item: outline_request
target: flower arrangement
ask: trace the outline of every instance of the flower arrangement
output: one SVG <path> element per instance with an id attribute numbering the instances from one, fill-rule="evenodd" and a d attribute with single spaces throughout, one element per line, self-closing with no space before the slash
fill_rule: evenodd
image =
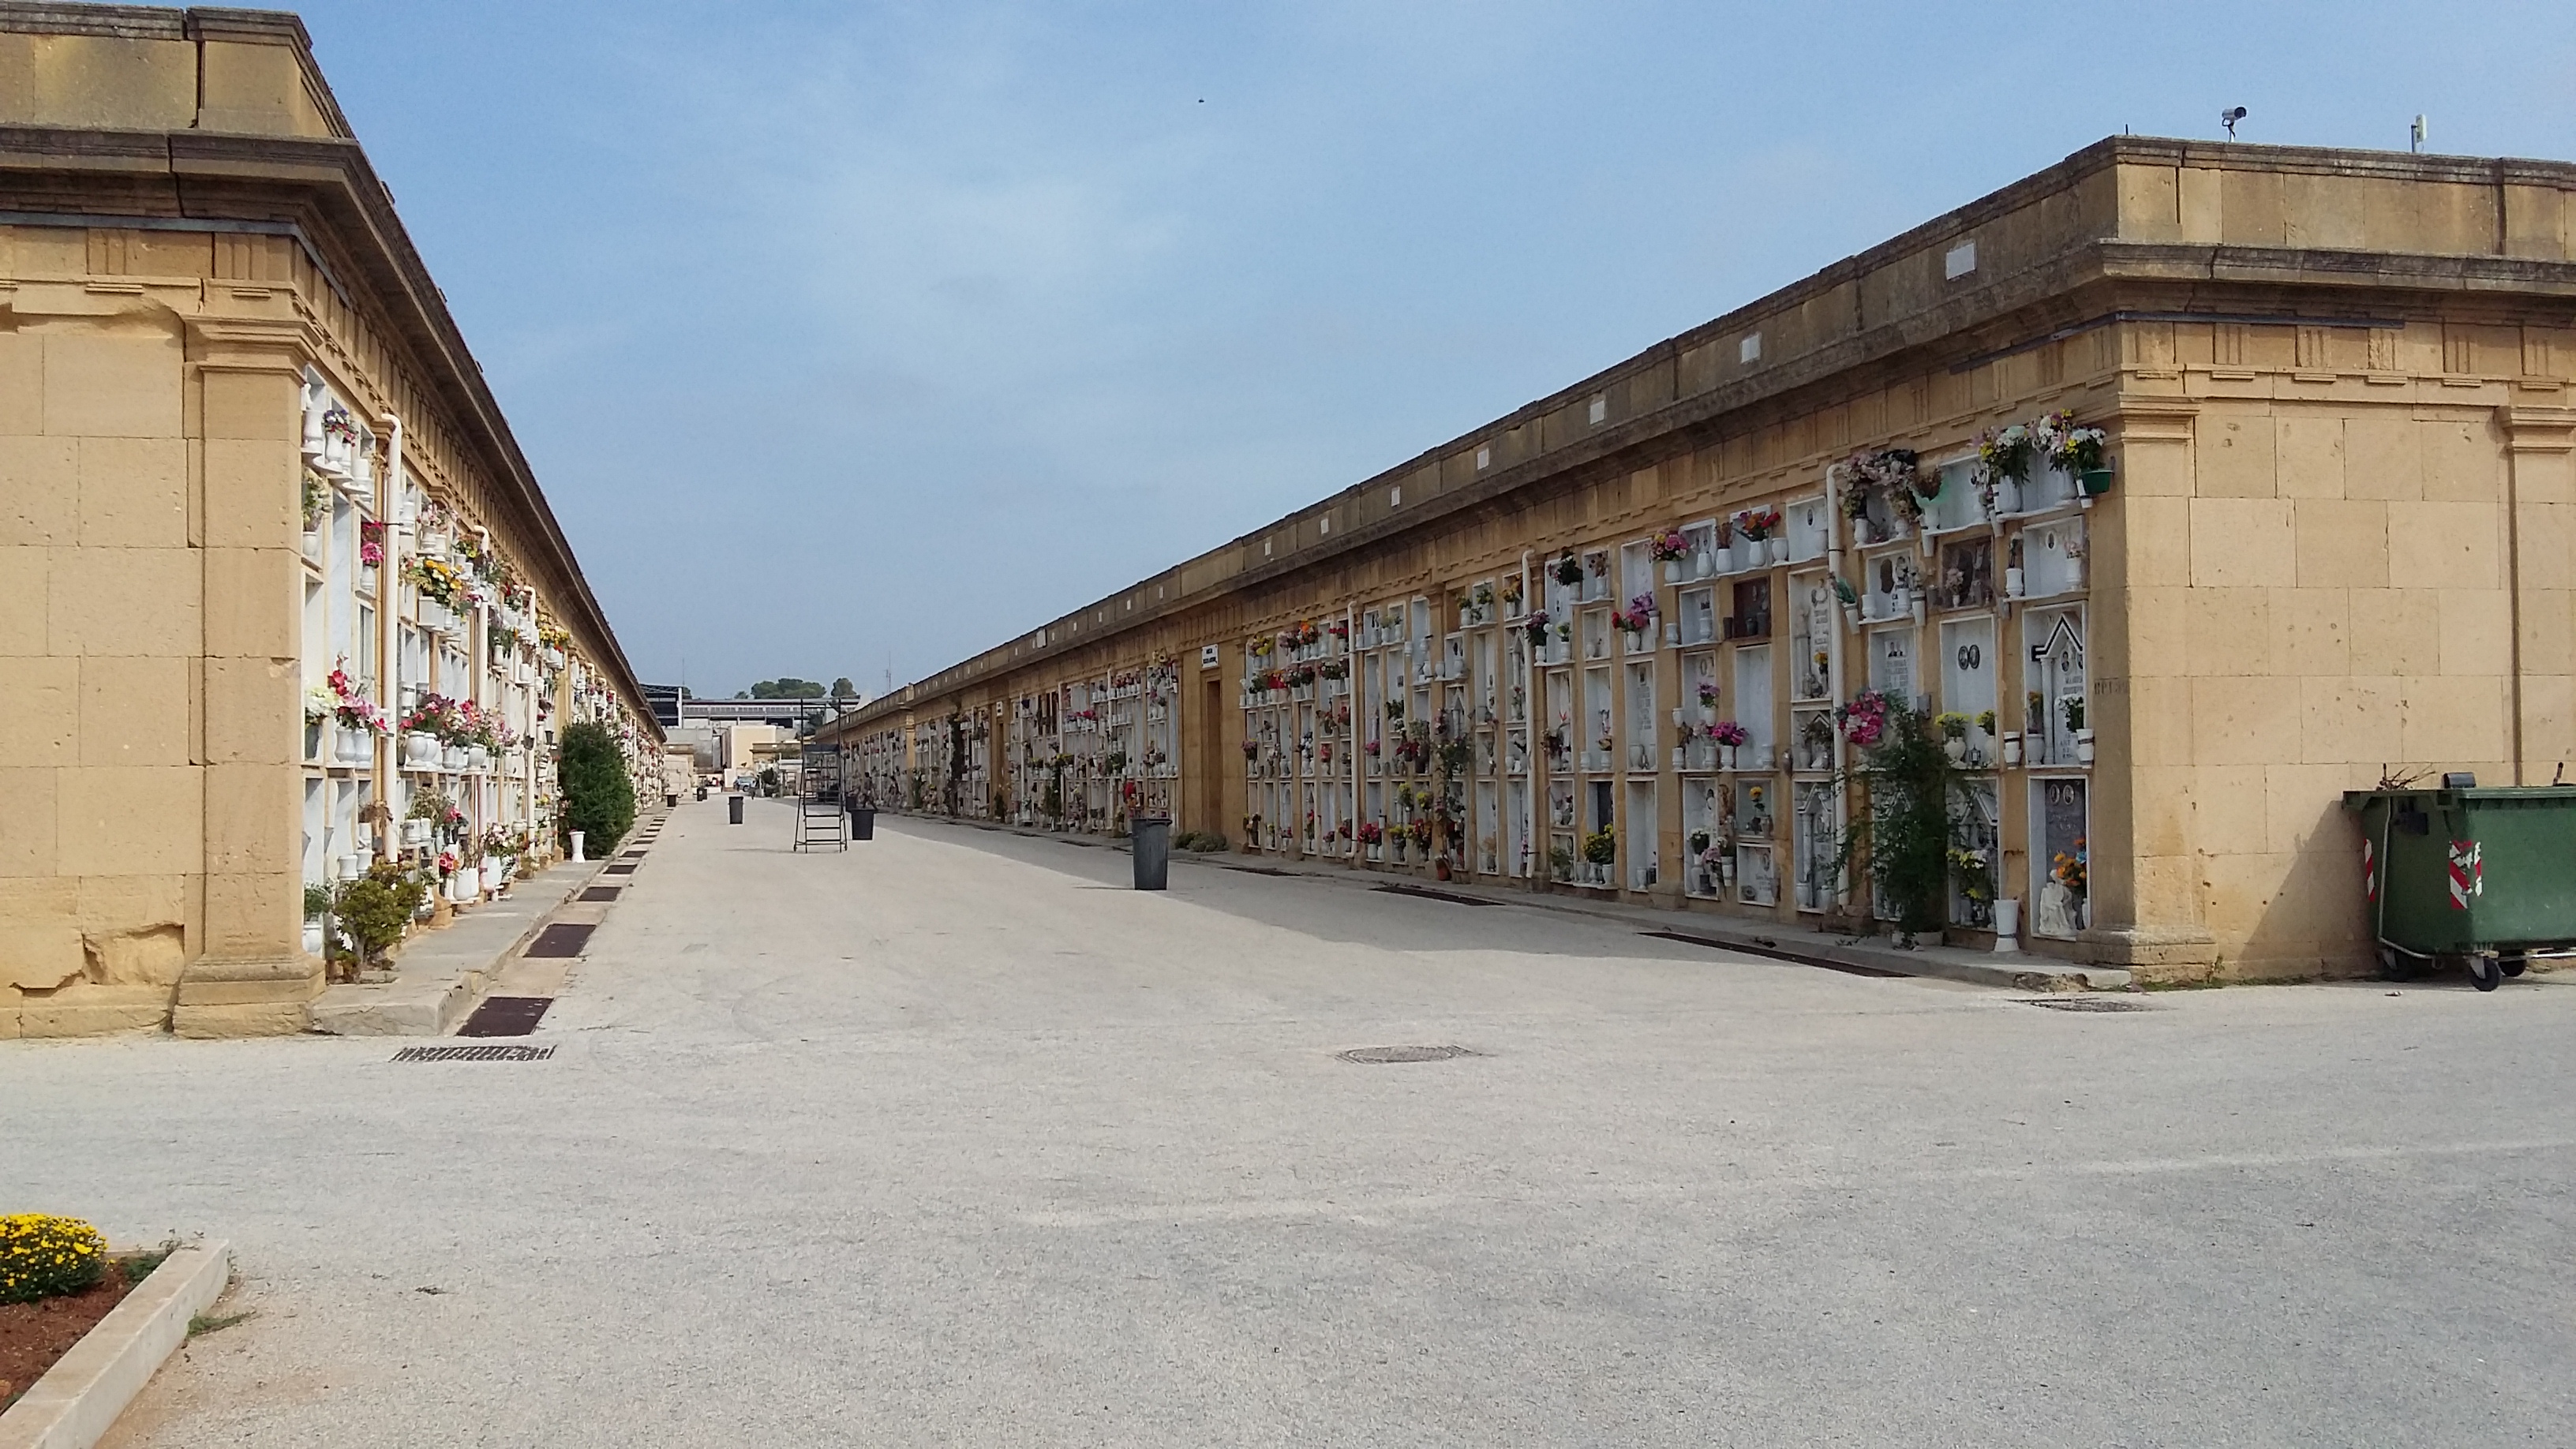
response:
<path id="1" fill-rule="evenodd" d="M 1980 713 L 1976 719 L 1977 728 L 1990 736 L 1997 733 L 1997 716 L 1996 711 L 1989 709 Z"/>
<path id="2" fill-rule="evenodd" d="M 301 496 L 303 532 L 312 533 L 318 530 L 327 506 L 328 489 L 312 472 L 303 473 Z"/>
<path id="3" fill-rule="evenodd" d="M 1259 745 L 1257 741 L 1248 739 L 1243 742 L 1242 747 L 1244 758 L 1248 761 L 1256 760 L 1259 752 Z"/>
<path id="4" fill-rule="evenodd" d="M 309 725 L 317 724 L 330 715 L 338 706 L 339 696 L 328 684 L 317 683 L 308 687 L 304 693 L 303 712 L 304 722 Z"/>
<path id="5" fill-rule="evenodd" d="M 1273 638 L 1265 636 L 1249 640 L 1247 646 L 1249 653 L 1255 657 L 1267 657 L 1272 653 L 1274 645 Z"/>
<path id="6" fill-rule="evenodd" d="M 385 560 L 385 526 L 381 522 L 371 520 L 360 523 L 359 557 L 361 564 L 368 567 L 381 566 Z"/>
<path id="7" fill-rule="evenodd" d="M 333 697 L 332 712 L 339 727 L 377 734 L 391 734 L 391 724 L 373 701 L 365 698 L 363 688 L 347 674 L 343 659 L 326 678 L 325 685 Z"/>
<path id="8" fill-rule="evenodd" d="M 2074 895 L 2081 896 L 2086 893 L 2089 876 L 2087 843 L 2085 837 L 2079 837 L 2074 841 L 2072 851 L 2055 853 L 2052 858 L 2051 875 L 2061 886 Z"/>
<path id="9" fill-rule="evenodd" d="M 1345 641 L 1349 638 L 1350 628 L 1349 621 L 1345 619 L 1336 619 L 1327 624 L 1326 633 L 1335 640 Z"/>
<path id="10" fill-rule="evenodd" d="M 1949 740 L 1964 740 L 1971 725 L 1970 717 L 1961 712 L 1945 711 L 1935 716 L 1934 724 L 1942 737 Z"/>
<path id="11" fill-rule="evenodd" d="M 1652 628 L 1657 603 L 1650 592 L 1640 594 L 1631 600 L 1626 611 L 1612 611 L 1612 622 L 1615 627 L 1631 634 L 1640 634 Z"/>
<path id="12" fill-rule="evenodd" d="M 1710 727 L 1710 737 L 1723 747 L 1739 747 L 1749 742 L 1750 734 L 1744 726 L 1733 720 L 1723 720 Z"/>
<path id="13" fill-rule="evenodd" d="M 1384 829 L 1377 821 L 1361 821 L 1356 828 L 1356 838 L 1363 846 L 1378 846 L 1384 838 Z"/>
<path id="14" fill-rule="evenodd" d="M 1847 518 L 1862 518 L 1872 493 L 1887 494 L 1892 506 L 1907 511 L 1909 499 L 1936 496 L 1940 486 L 1938 473 L 1929 475 L 1929 491 L 1925 491 L 1926 475 L 1919 465 L 1919 456 L 1914 450 L 1897 448 L 1856 453 L 1844 462 L 1850 484 L 1843 493 L 1842 508 Z"/>
<path id="15" fill-rule="evenodd" d="M 2030 431 L 2032 442 L 2039 455 L 2063 471 L 2075 474 L 2098 470 L 2105 466 L 2105 432 L 2100 428 L 2078 426 L 2070 413 L 2055 411 L 2045 415 L 2032 425 Z"/>
<path id="16" fill-rule="evenodd" d="M 326 409 L 322 422 L 322 430 L 326 438 L 334 438 L 346 443 L 354 443 L 358 437 L 358 430 L 351 414 L 344 407 L 334 404 Z"/>
<path id="17" fill-rule="evenodd" d="M 1612 831 L 1606 828 L 1586 835 L 1583 839 L 1581 849 L 1582 858 L 1586 863 L 1598 866 L 1609 866 L 1616 861 L 1616 841 Z"/>
<path id="18" fill-rule="evenodd" d="M 1550 623 L 1550 614 L 1544 609 L 1537 609 L 1531 613 L 1524 627 L 1531 647 L 1535 649 L 1544 648 Z"/>
<path id="19" fill-rule="evenodd" d="M 1763 542 L 1775 535 L 1783 525 L 1784 515 L 1778 507 L 1743 510 L 1734 516 L 1734 527 L 1747 539 L 1754 542 Z"/>
<path id="20" fill-rule="evenodd" d="M 1391 721 L 1401 722 L 1405 714 L 1405 703 L 1400 699 L 1389 699 L 1384 706 L 1385 717 Z"/>
<path id="21" fill-rule="evenodd" d="M 1506 575 L 1503 582 L 1501 596 L 1506 608 L 1516 608 L 1522 601 L 1524 594 L 1523 582 L 1519 574 Z"/>
<path id="22" fill-rule="evenodd" d="M 1691 551 L 1687 537 L 1677 530 L 1669 530 L 1654 538 L 1650 544 L 1650 557 L 1658 562 L 1674 562 L 1686 559 Z"/>
<path id="23" fill-rule="evenodd" d="M 1990 493 L 1995 485 L 2006 478 L 2026 483 L 2039 450 L 2032 428 L 2019 424 L 2012 424 L 2000 429 L 1990 429 L 1981 434 L 1978 443 L 1977 474 L 1980 488 Z"/>
<path id="24" fill-rule="evenodd" d="M 1700 706 L 1712 708 L 1718 704 L 1720 696 L 1720 687 L 1715 680 L 1703 680 L 1698 683 L 1696 693 Z"/>
<path id="25" fill-rule="evenodd" d="M 1836 707 L 1835 718 L 1850 743 L 1863 748 L 1875 747 L 1885 735 L 1891 706 L 1886 696 L 1877 690 L 1863 690 L 1848 703 Z"/>
<path id="26" fill-rule="evenodd" d="M 1381 752 L 1381 742 L 1376 739 L 1370 739 L 1364 743 L 1363 750 L 1366 755 L 1372 758 L 1378 757 Z"/>
<path id="27" fill-rule="evenodd" d="M 423 556 L 414 558 L 403 570 L 403 579 L 417 588 L 422 597 L 452 609 L 465 596 L 467 587 L 464 575 L 453 566 L 443 560 Z"/>
<path id="28" fill-rule="evenodd" d="M 1427 818 L 1416 818 L 1406 829 L 1413 843 L 1419 847 L 1428 847 L 1432 840 L 1433 828 L 1431 820 Z"/>
<path id="29" fill-rule="evenodd" d="M 1323 680 L 1339 681 L 1347 678 L 1349 667 L 1347 661 L 1336 659 L 1324 662 L 1319 668 L 1318 673 Z"/>
<path id="30" fill-rule="evenodd" d="M 1572 551 L 1568 550 L 1563 553 L 1553 566 L 1552 572 L 1557 582 L 1569 588 L 1580 587 L 1585 575 L 1583 566 Z"/>

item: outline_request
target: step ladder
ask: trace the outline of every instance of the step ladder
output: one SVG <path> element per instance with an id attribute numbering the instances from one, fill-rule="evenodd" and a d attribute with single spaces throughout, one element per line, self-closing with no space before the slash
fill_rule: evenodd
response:
<path id="1" fill-rule="evenodd" d="M 849 819 L 842 792 L 841 755 L 837 747 L 807 747 L 802 756 L 793 848 L 797 850 L 833 849 L 846 852 L 849 845 Z"/>

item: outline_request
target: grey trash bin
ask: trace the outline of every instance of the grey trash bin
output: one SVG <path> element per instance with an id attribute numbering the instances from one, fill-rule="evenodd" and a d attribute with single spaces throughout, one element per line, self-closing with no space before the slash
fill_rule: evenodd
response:
<path id="1" fill-rule="evenodd" d="M 1170 821 L 1168 817 L 1136 817 L 1131 822 L 1131 843 L 1133 855 L 1134 890 L 1163 890 L 1167 887 Z"/>
<path id="2" fill-rule="evenodd" d="M 745 809 L 745 796 L 738 794 L 728 795 L 729 824 L 738 825 L 743 824 Z"/>

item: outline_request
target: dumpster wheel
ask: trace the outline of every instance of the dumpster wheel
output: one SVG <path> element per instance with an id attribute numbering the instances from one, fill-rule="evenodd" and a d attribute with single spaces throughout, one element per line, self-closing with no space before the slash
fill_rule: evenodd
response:
<path id="1" fill-rule="evenodd" d="M 2503 979 L 2501 964 L 2497 956 L 2489 953 L 2469 953 L 2466 964 L 2473 984 L 2482 992 L 2491 992 L 2498 989 Z"/>
<path id="2" fill-rule="evenodd" d="M 2527 965 L 2526 957 L 2517 954 L 2500 958 L 2500 965 L 2503 976 L 2511 978 L 2523 976 Z"/>

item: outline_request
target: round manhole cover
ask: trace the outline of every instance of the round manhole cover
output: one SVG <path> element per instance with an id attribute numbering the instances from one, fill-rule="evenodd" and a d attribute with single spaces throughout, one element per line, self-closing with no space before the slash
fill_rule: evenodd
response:
<path id="1" fill-rule="evenodd" d="M 1453 1045 L 1397 1045 L 1359 1048 L 1337 1053 L 1338 1059 L 1357 1064 L 1389 1064 L 1439 1061 L 1474 1055 L 1469 1049 Z"/>
<path id="2" fill-rule="evenodd" d="M 2023 999 L 2023 1004 L 2059 1011 L 2100 1013 L 2145 1011 L 2158 1009 L 2145 1002 L 2121 997 L 2093 996 L 2069 996 Z"/>

